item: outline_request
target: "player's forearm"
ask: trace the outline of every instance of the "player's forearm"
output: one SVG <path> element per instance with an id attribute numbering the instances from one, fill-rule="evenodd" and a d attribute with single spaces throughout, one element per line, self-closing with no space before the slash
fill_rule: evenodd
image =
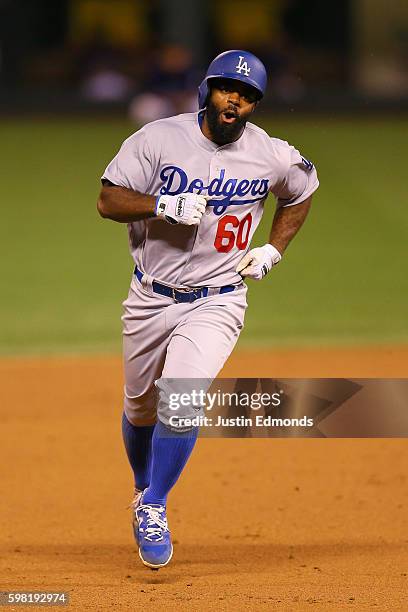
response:
<path id="1" fill-rule="evenodd" d="M 302 226 L 308 214 L 311 205 L 312 195 L 303 202 L 293 206 L 280 208 L 275 213 L 269 239 L 269 243 L 273 245 L 280 253 L 282 255 L 290 242 Z"/>
<path id="2" fill-rule="evenodd" d="M 97 204 L 98 211 L 101 216 L 118 222 L 127 223 L 155 216 L 155 212 L 156 198 L 153 196 L 142 194 L 126 188 L 117 186 L 103 186 Z"/>

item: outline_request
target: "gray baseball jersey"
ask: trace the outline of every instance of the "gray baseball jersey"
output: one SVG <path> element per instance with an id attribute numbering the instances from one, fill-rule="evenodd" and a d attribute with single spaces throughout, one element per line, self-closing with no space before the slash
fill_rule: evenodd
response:
<path id="1" fill-rule="evenodd" d="M 297 150 L 286 142 L 271 137 L 257 126 L 247 122 L 244 132 L 236 142 L 219 146 L 207 139 L 201 131 L 198 113 L 190 113 L 150 123 L 128 138 L 102 176 L 114 184 L 156 196 L 193 192 L 212 196 L 199 226 L 171 225 L 158 217 L 128 224 L 131 253 L 143 277 L 133 277 L 128 297 L 124 304 L 123 327 L 125 387 L 124 407 L 128 420 L 136 425 L 154 424 L 157 415 L 162 422 L 169 424 L 169 409 L 166 399 L 170 382 L 175 383 L 179 377 L 210 381 L 215 378 L 233 349 L 244 323 L 247 288 L 235 268 L 247 250 L 261 218 L 265 201 L 270 191 L 276 197 L 278 206 L 292 206 L 303 201 L 318 188 L 316 169 Z M 185 304 L 153 292 L 152 279 L 177 288 L 210 287 L 207 297 Z M 223 294 L 216 289 L 227 285 L 236 285 L 236 290 Z"/>
<path id="2" fill-rule="evenodd" d="M 252 237 L 261 219 L 265 201 L 270 192 L 276 197 L 278 206 L 291 206 L 302 202 L 316 190 L 319 184 L 314 166 L 287 142 L 271 137 L 261 128 L 248 122 L 241 137 L 235 142 L 219 146 L 205 137 L 200 129 L 198 113 L 189 113 L 156 121 L 148 124 L 125 140 L 119 152 L 106 169 L 103 176 L 114 184 L 156 196 L 167 194 L 174 195 L 188 191 L 215 197 L 208 202 L 205 214 L 199 226 L 171 225 L 158 217 L 128 224 L 131 254 L 139 268 L 161 282 L 178 287 L 217 287 L 229 284 L 239 284 L 242 280 L 235 268 L 249 247 Z"/>

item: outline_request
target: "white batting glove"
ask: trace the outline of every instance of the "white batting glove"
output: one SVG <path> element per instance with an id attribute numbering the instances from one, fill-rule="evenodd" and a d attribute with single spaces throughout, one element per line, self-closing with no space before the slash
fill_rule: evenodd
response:
<path id="1" fill-rule="evenodd" d="M 245 255 L 239 263 L 236 269 L 236 272 L 240 273 L 242 277 L 247 277 L 256 280 L 261 280 L 271 269 L 275 265 L 281 260 L 282 256 L 276 248 L 270 244 L 265 244 L 264 246 L 252 249 Z"/>
<path id="2" fill-rule="evenodd" d="M 156 216 L 161 217 L 172 224 L 199 225 L 206 207 L 207 201 L 207 197 L 193 193 L 183 193 L 178 195 L 163 195 L 157 198 L 155 212 Z"/>

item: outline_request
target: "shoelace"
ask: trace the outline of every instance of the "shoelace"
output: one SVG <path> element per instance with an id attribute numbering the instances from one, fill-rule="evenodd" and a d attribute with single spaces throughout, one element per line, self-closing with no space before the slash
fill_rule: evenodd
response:
<path id="1" fill-rule="evenodd" d="M 147 540 L 156 542 L 162 540 L 164 532 L 168 531 L 167 519 L 162 517 L 161 514 L 166 509 L 162 506 L 155 507 L 145 504 L 147 505 L 142 505 L 137 508 L 138 513 L 140 511 L 144 512 L 147 516 L 147 527 L 144 531 L 145 535 L 144 536 Z"/>
<path id="2" fill-rule="evenodd" d="M 130 509 L 131 507 L 134 511 L 137 508 L 142 494 L 142 491 L 136 490 L 135 491 L 134 497 L 130 504 L 125 508 Z"/>

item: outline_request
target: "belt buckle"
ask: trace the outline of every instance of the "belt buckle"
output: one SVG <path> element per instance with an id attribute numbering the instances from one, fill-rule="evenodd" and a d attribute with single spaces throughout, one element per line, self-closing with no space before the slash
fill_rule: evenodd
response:
<path id="1" fill-rule="evenodd" d="M 201 290 L 199 289 L 194 289 L 182 288 L 178 289 L 172 288 L 172 297 L 175 301 L 177 303 L 191 303 L 197 299 L 198 299 L 197 292 Z M 185 294 L 189 296 L 189 300 L 184 301 L 182 300 L 177 299 L 176 294 L 176 293 L 183 294 Z"/>
<path id="2" fill-rule="evenodd" d="M 179 289 L 172 287 L 172 297 L 176 303 L 185 303 L 184 301 L 177 298 L 176 293 L 182 294 L 184 294 L 182 293 L 191 295 L 191 290 L 187 289 Z M 189 302 L 191 301 L 190 299 Z"/>

